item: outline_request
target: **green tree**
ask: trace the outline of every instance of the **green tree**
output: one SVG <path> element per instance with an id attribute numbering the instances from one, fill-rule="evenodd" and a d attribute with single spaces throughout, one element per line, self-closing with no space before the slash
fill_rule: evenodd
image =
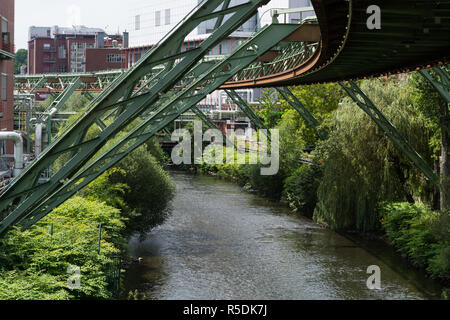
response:
<path id="1" fill-rule="evenodd" d="M 326 84 L 303 86 L 291 87 L 290 89 L 292 92 L 320 123 L 330 119 L 333 113 L 338 107 L 344 96 L 344 93 L 336 82 L 332 84 Z M 308 146 L 313 146 L 318 142 L 319 138 L 313 128 L 281 97 L 281 102 L 284 109 L 295 111 L 298 126 L 296 133 L 303 142 Z M 322 127 L 319 127 L 319 132 L 323 132 L 326 136 L 326 128 Z"/>
<path id="2" fill-rule="evenodd" d="M 4 237 L 0 249 L 0 299 L 108 299 L 112 298 L 112 293 L 108 288 L 107 265 L 112 262 L 110 256 L 118 254 L 120 250 L 114 245 L 124 243 L 124 239 L 120 237 L 120 232 L 125 228 L 125 220 L 121 215 L 119 210 L 100 202 L 74 197 L 56 209 L 37 224 L 25 231 L 15 228 Z M 80 267 L 81 275 L 80 289 L 68 290 L 67 281 L 70 275 L 66 272 L 71 265 Z M 103 229 L 100 252 L 98 252 L 98 227 L 101 222 Z M 51 234 L 51 223 L 53 232 Z"/>
<path id="3" fill-rule="evenodd" d="M 449 158 L 450 150 L 450 118 L 449 105 L 439 94 L 429 82 L 416 72 L 412 76 L 412 83 L 414 102 L 415 108 L 427 118 L 427 126 L 434 133 L 430 140 L 430 144 L 434 152 L 434 158 L 439 164 L 441 184 L 439 207 L 443 211 L 450 208 L 450 162 Z M 431 72 L 433 77 L 437 76 Z"/>
<path id="4" fill-rule="evenodd" d="M 265 124 L 268 129 L 273 128 L 277 125 L 279 121 L 280 121 L 284 111 L 280 103 L 276 98 L 275 94 L 276 92 L 272 89 L 267 89 L 262 91 L 262 96 L 259 100 L 259 110 L 256 110 L 256 115 L 262 118 Z"/>
<path id="5" fill-rule="evenodd" d="M 14 74 L 20 74 L 20 70 L 21 66 L 27 66 L 28 62 L 28 51 L 24 49 L 18 49 L 15 55 L 14 66 Z"/>

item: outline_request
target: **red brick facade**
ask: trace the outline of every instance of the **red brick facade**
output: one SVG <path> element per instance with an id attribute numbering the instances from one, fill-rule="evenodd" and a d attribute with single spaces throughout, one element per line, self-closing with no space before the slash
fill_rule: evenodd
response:
<path id="1" fill-rule="evenodd" d="M 97 48 L 93 49 L 86 49 L 86 59 L 85 72 L 93 72 L 103 70 L 109 70 L 120 69 L 125 67 L 125 55 L 121 49 L 117 48 Z"/>
<path id="2" fill-rule="evenodd" d="M 0 90 L 0 102 L 0 130 L 13 131 L 13 104 L 14 102 L 13 89 L 14 59 L 9 59 L 2 55 L 0 58 L 0 89 L 5 88 L 4 82 L 6 81 L 6 90 Z M 1 0 L 0 13 L 0 49 L 9 53 L 14 53 L 14 0 Z M 13 147 L 12 143 L 8 143 L 7 150 L 0 150 L 0 154 L 5 152 L 9 154 L 13 152 Z"/>
<path id="3" fill-rule="evenodd" d="M 92 72 L 106 70 L 123 68 L 125 65 L 124 59 L 108 59 L 108 55 L 120 54 L 120 50 L 119 45 L 122 45 L 122 40 L 116 40 L 117 47 L 111 48 L 113 42 L 109 40 L 105 40 L 104 47 L 97 48 L 95 35 L 80 35 L 74 36 L 57 35 L 53 37 L 32 38 L 28 43 L 29 52 L 28 61 L 28 74 L 78 72 Z"/>

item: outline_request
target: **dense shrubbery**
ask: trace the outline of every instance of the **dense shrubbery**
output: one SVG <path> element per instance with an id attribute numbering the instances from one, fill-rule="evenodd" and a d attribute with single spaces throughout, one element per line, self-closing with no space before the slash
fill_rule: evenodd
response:
<path id="1" fill-rule="evenodd" d="M 320 144 L 317 150 L 317 156 L 323 159 L 322 169 L 323 175 L 318 191 L 318 203 L 314 215 L 315 219 L 337 229 L 354 229 L 362 231 L 371 231 L 379 229 L 378 202 L 383 201 L 411 201 L 415 197 L 421 196 L 419 186 L 423 186 L 420 173 L 409 161 L 378 128 L 372 120 L 349 99 L 345 99 L 341 106 L 327 123 L 330 132 L 329 139 Z M 394 86 L 392 81 L 384 79 L 361 83 L 362 89 L 367 92 L 374 103 L 397 128 L 400 132 L 419 153 L 428 157 L 431 153 L 428 147 L 428 139 L 431 133 L 426 128 L 424 118 L 413 109 L 407 82 L 398 83 Z"/>
<path id="2" fill-rule="evenodd" d="M 314 163 L 313 165 L 302 165 L 297 169 L 285 180 L 284 187 L 284 197 L 289 203 L 290 207 L 308 217 L 312 218 L 317 201 L 317 190 L 320 183 L 321 175 L 321 170 L 319 165 Z"/>
<path id="3" fill-rule="evenodd" d="M 78 194 L 53 211 L 36 225 L 25 231 L 14 229 L 6 235 L 0 248 L 0 299 L 113 299 L 111 280 L 108 276 L 112 262 L 112 255 L 126 255 L 126 239 L 131 233 L 147 231 L 162 222 L 167 214 L 166 208 L 174 192 L 174 187 L 158 161 L 164 161 L 163 153 L 154 141 L 150 141 L 125 158 L 115 167 L 104 173 Z M 81 275 L 81 289 L 68 290 L 67 281 L 70 276 L 67 272 L 67 268 L 72 265 L 80 267 Z M 102 225 L 101 251 L 98 253 L 99 224 Z M 53 236 L 49 233 L 53 224 Z"/>
<path id="4" fill-rule="evenodd" d="M 400 252 L 405 255 L 417 266 L 425 268 L 434 277 L 449 277 L 450 273 L 450 219 L 449 213 L 444 213 L 432 211 L 423 205 L 406 203 L 390 203 L 382 206 L 381 210 L 383 217 L 382 222 L 387 235 L 395 248 Z"/>

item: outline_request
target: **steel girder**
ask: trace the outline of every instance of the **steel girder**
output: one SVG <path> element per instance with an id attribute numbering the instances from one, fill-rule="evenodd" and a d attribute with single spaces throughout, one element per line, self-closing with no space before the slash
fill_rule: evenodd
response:
<path id="1" fill-rule="evenodd" d="M 229 8 L 216 10 L 223 2 L 210 0 L 203 2 L 168 36 L 157 46 L 144 56 L 135 66 L 115 80 L 107 89 L 98 96 L 80 119 L 73 124 L 34 162 L 14 181 L 9 189 L 3 193 L 0 199 L 1 209 L 13 209 L 0 223 L 0 233 L 4 233 L 7 229 L 21 221 L 31 223 L 48 208 L 62 202 L 72 194 L 75 189 L 80 189 L 148 139 L 217 88 L 233 75 L 295 30 L 299 25 L 283 25 L 264 28 L 247 43 L 243 45 L 224 62 L 220 63 L 205 75 L 200 77 L 191 76 L 190 70 L 210 49 L 251 16 L 263 1 L 255 0 Z M 172 52 L 176 52 L 185 37 L 200 23 L 206 19 L 215 18 L 224 14 L 231 15 L 216 31 L 197 48 L 180 54 L 168 55 Z M 110 150 L 96 160 L 88 164 L 89 160 L 108 142 L 149 107 L 156 111 Z M 148 90 L 138 95 L 134 94 L 128 99 L 123 99 L 129 93 L 132 86 L 155 67 L 162 65 L 170 65 L 171 69 L 158 72 Z M 124 111 L 95 138 L 88 140 L 84 139 L 86 132 L 100 118 L 122 106 Z M 53 174 L 48 182 L 38 185 L 37 181 L 41 172 L 63 155 L 69 155 L 66 165 Z M 275 28 L 277 36 L 269 35 Z M 18 203 L 16 207 L 12 205 Z"/>
<path id="2" fill-rule="evenodd" d="M 0 234 L 26 217 L 28 212 L 62 186 L 71 178 L 109 141 L 129 125 L 150 106 L 154 105 L 162 95 L 175 86 L 204 55 L 243 23 L 253 16 L 259 7 L 267 2 L 266 0 L 250 0 L 245 3 L 227 8 L 223 8 L 224 0 L 204 0 L 190 13 L 167 35 L 140 60 L 132 68 L 121 74 L 102 92 L 93 100 L 86 111 L 33 162 L 13 181 L 9 188 L 0 195 L 0 207 L 1 213 Z M 182 53 L 178 53 L 185 38 L 202 22 L 216 18 L 225 15 L 229 18 L 196 48 Z M 114 110 L 124 110 L 121 114 L 94 138 L 86 139 L 86 134 L 91 127 L 96 126 L 96 121 Z M 49 180 L 42 184 L 37 184 L 42 172 L 53 165 L 57 159 L 66 160 L 65 166 L 54 172 Z M 126 98 L 134 89 L 136 85 L 151 73 L 155 79 L 145 92 L 138 95 L 133 94 L 131 98 Z M 253 49 L 258 53 L 258 48 Z"/>
<path id="3" fill-rule="evenodd" d="M 81 84 L 81 80 L 79 77 L 75 77 L 74 79 L 73 77 L 73 82 L 69 83 L 62 93 L 57 96 L 57 97 L 48 108 L 46 112 L 51 113 L 49 112 L 56 111 L 60 111 L 61 109 L 67 101 L 72 95 L 75 91 L 75 90 L 79 88 Z"/>
<path id="4" fill-rule="evenodd" d="M 360 108 L 371 117 L 371 118 L 377 125 L 387 136 L 405 155 L 424 175 L 429 180 L 439 189 L 440 187 L 439 178 L 428 163 L 424 160 L 408 142 L 398 131 L 393 125 L 374 104 L 364 92 L 359 88 L 355 82 L 349 81 L 349 86 L 341 82 L 340 85 L 345 91 Z"/>
<path id="5" fill-rule="evenodd" d="M 224 61 L 206 61 L 199 64 L 191 71 L 194 81 L 185 81 L 184 87 L 178 87 L 164 96 L 148 110 L 146 118 L 123 138 L 87 165 L 51 195 L 29 210 L 26 216 L 20 221 L 23 228 L 27 229 L 55 208 L 91 182 L 157 133 L 185 112 L 194 107 L 210 93 L 217 89 L 233 75 L 247 66 L 259 56 L 296 29 L 299 25 L 272 25 L 264 28 L 251 39 L 243 44 Z"/>
<path id="6" fill-rule="evenodd" d="M 315 132 L 320 139 L 326 139 L 326 136 L 319 131 L 318 128 L 320 126 L 319 122 L 314 116 L 292 92 L 288 87 L 281 87 L 276 89 L 283 97 L 300 115 Z"/>
<path id="7" fill-rule="evenodd" d="M 15 89 L 21 92 L 30 92 L 33 88 L 36 92 L 41 89 L 48 89 L 47 86 L 51 87 L 52 93 L 58 92 L 62 92 L 77 78 L 81 78 L 81 86 L 76 90 L 84 92 L 99 92 L 106 88 L 106 87 L 120 75 L 126 71 L 119 69 L 118 70 L 104 71 L 93 73 L 72 73 L 50 74 L 20 75 L 14 76 L 15 84 Z"/>
<path id="8" fill-rule="evenodd" d="M 450 103 L 450 77 L 448 72 L 442 67 L 435 67 L 431 69 L 439 76 L 440 80 L 438 80 L 432 77 L 432 76 L 429 72 L 429 70 L 420 70 L 419 72 L 425 79 L 429 81 L 447 103 Z"/>
<path id="9" fill-rule="evenodd" d="M 250 120 L 258 129 L 265 129 L 267 133 L 268 139 L 270 139 L 270 133 L 267 129 L 263 122 L 253 111 L 248 105 L 244 99 L 237 93 L 233 90 L 225 90 L 226 93 L 229 97 L 238 107 Z"/>

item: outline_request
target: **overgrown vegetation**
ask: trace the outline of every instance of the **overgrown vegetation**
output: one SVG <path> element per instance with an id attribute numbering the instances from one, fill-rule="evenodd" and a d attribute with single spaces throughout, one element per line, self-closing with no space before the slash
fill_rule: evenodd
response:
<path id="1" fill-rule="evenodd" d="M 374 233 L 387 236 L 394 247 L 407 256 L 413 264 L 425 268 L 434 278 L 449 279 L 449 213 L 444 208 L 438 191 L 380 129 L 350 98 L 346 97 L 338 84 L 329 84 L 290 88 L 321 124 L 318 130 L 327 138 L 321 141 L 315 132 L 299 114 L 282 99 L 278 103 L 272 92 L 265 92 L 258 114 L 269 127 L 279 129 L 280 135 L 280 172 L 274 176 L 264 177 L 260 175 L 259 165 L 202 165 L 197 167 L 202 171 L 213 172 L 218 176 L 238 181 L 249 188 L 276 199 L 287 201 L 292 209 L 333 229 Z M 441 181 L 449 181 L 445 169 L 445 151 L 446 135 L 441 132 L 449 130 L 447 120 L 448 110 L 443 110 L 441 99 L 417 73 L 400 80 L 394 77 L 360 81 L 359 85 L 368 96 L 400 133 L 432 168 L 439 168 L 436 173 L 441 175 Z"/>
<path id="2" fill-rule="evenodd" d="M 28 50 L 24 49 L 18 49 L 15 54 L 14 65 L 14 74 L 17 75 L 21 73 L 21 67 L 23 66 L 27 66 L 28 64 Z"/>
<path id="3" fill-rule="evenodd" d="M 382 218 L 382 222 L 387 234 L 393 245 L 400 252 L 409 258 L 413 264 L 419 267 L 424 268 L 434 277 L 440 277 L 445 278 L 448 282 L 450 273 L 450 216 L 448 212 L 444 214 L 431 210 L 422 204 L 413 204 L 412 203 L 388 203 L 381 207 Z"/>
<path id="4" fill-rule="evenodd" d="M 114 280 L 111 276 L 112 268 L 117 268 L 114 262 L 114 256 L 127 257 L 127 238 L 134 233 L 144 233 L 163 222 L 168 212 L 167 206 L 174 193 L 174 186 L 166 172 L 162 168 L 165 158 L 159 145 L 155 140 L 151 140 L 130 154 L 114 167 L 100 176 L 85 188 L 26 231 L 16 228 L 1 239 L 0 254 L 0 299 L 22 300 L 83 299 L 114 299 Z M 70 289 L 67 282 L 72 275 L 67 272 L 70 266 L 80 267 L 80 288 Z M 84 97 L 77 95 L 68 103 L 67 110 L 77 110 L 83 103 Z M 62 157 L 55 166 L 62 166 L 66 163 Z M 100 248 L 98 241 L 101 231 Z M 96 134 L 91 130 L 88 135 Z"/>

